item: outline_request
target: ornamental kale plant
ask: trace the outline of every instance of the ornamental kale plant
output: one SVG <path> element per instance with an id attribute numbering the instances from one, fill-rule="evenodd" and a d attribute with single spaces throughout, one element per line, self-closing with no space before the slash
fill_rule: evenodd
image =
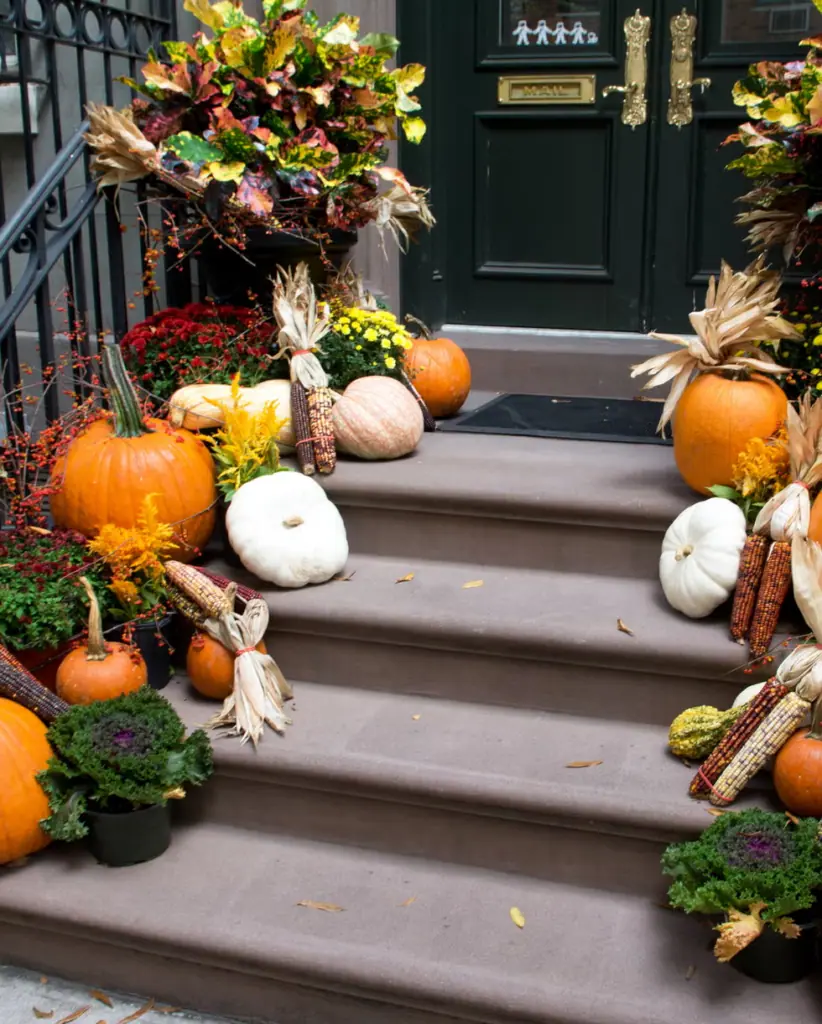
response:
<path id="1" fill-rule="evenodd" d="M 42 650 L 59 647 L 83 632 L 88 616 L 88 603 L 79 577 L 87 577 L 95 591 L 104 617 L 114 604 L 104 568 L 88 549 L 86 539 L 74 531 L 58 530 L 51 532 L 29 527 L 0 532 L 0 642 L 15 651 Z"/>
<path id="2" fill-rule="evenodd" d="M 795 823 L 782 814 L 753 809 L 721 815 L 696 841 L 674 844 L 668 847 L 662 858 L 663 872 L 674 879 L 669 891 L 669 904 L 688 913 L 717 914 L 734 911 L 748 911 L 757 904 L 763 904 L 762 921 L 770 923 L 813 905 L 822 880 L 822 845 L 819 834 L 820 823 L 814 819 L 803 819 Z"/>
<path id="3" fill-rule="evenodd" d="M 73 841 L 86 836 L 88 829 L 83 817 L 87 810 L 119 812 L 139 809 L 184 796 L 183 786 L 203 784 L 213 772 L 211 743 L 201 729 L 186 738 L 184 725 L 171 704 L 155 691 L 147 686 L 131 694 L 85 706 L 75 706 L 60 716 L 48 730 L 48 738 L 55 752 L 46 769 L 36 777 L 48 798 L 51 815 L 40 824 L 47 834 L 58 840 Z"/>

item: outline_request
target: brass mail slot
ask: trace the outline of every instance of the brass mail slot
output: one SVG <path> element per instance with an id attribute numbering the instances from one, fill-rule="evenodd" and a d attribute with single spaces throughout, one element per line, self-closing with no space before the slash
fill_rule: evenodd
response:
<path id="1" fill-rule="evenodd" d="M 594 104 L 596 97 L 596 76 L 592 74 L 580 75 L 500 76 L 498 84 L 498 103 L 503 104 L 525 104 L 538 105 L 561 104 Z"/>

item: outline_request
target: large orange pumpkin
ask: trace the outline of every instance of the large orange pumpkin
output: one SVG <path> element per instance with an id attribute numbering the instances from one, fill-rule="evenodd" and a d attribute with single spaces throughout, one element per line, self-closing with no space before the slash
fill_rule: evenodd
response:
<path id="1" fill-rule="evenodd" d="M 812 728 L 802 728 L 791 736 L 776 756 L 773 768 L 773 780 L 778 797 L 789 811 L 798 816 L 822 817 L 822 731 L 819 726 L 817 711 Z"/>
<path id="2" fill-rule="evenodd" d="M 137 690 L 147 683 L 147 667 L 140 653 L 137 649 L 126 644 L 113 642 L 106 645 L 103 637 L 99 607 L 94 591 L 87 579 L 83 576 L 81 580 L 89 597 L 90 607 L 89 616 L 88 643 L 70 652 L 61 663 L 57 671 L 56 686 L 57 694 L 70 705 L 86 705 L 99 700 L 108 700 Z"/>
<path id="3" fill-rule="evenodd" d="M 193 686 L 201 695 L 211 699 L 224 700 L 232 694 L 234 685 L 235 655 L 216 640 L 206 634 L 196 633 L 189 646 L 186 662 L 187 673 Z M 263 640 L 255 648 L 262 654 L 268 653 Z"/>
<path id="4" fill-rule="evenodd" d="M 467 398 L 471 388 L 471 368 L 467 357 L 462 349 L 453 341 L 445 337 L 434 338 L 423 322 L 408 317 L 418 324 L 423 336 L 414 340 L 413 347 L 405 355 L 404 366 L 415 388 L 434 417 L 439 418 L 453 416 L 460 410 Z"/>
<path id="5" fill-rule="evenodd" d="M 72 442 L 65 457 L 57 461 L 52 478 L 57 491 L 51 497 L 51 510 L 56 525 L 94 537 L 105 523 L 128 528 L 134 525 L 145 496 L 154 495 L 159 520 L 173 525 L 182 543 L 171 557 L 189 562 L 208 540 L 214 528 L 216 491 L 213 462 L 203 442 L 188 430 L 172 428 L 166 421 L 142 418 L 136 393 L 125 369 L 119 347 L 109 344 L 103 348 L 103 366 L 114 412 L 112 419 L 98 420 Z"/>
<path id="6" fill-rule="evenodd" d="M 38 772 L 45 770 L 52 752 L 46 737 L 47 727 L 31 712 L 14 702 L 0 699 L 0 826 L 0 864 L 10 863 L 41 850 L 51 842 L 38 823 L 49 815 L 48 801 L 35 777 Z"/>
<path id="7" fill-rule="evenodd" d="M 705 494 L 712 485 L 732 486 L 732 471 L 739 455 L 753 437 L 767 438 L 777 431 L 787 417 L 787 400 L 785 394 L 773 380 L 757 374 L 745 379 L 734 379 L 719 373 L 700 374 L 687 386 L 676 407 L 673 425 L 674 454 L 678 468 L 685 482 L 695 490 Z"/>

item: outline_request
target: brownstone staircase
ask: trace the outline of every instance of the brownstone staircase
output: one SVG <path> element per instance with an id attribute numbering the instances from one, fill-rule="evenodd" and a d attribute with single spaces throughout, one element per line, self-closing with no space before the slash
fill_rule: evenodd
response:
<path id="1" fill-rule="evenodd" d="M 666 753 L 666 728 L 674 714 L 692 703 L 728 704 L 747 677 L 737 671 L 744 654 L 728 639 L 724 619 L 694 623 L 670 612 L 659 592 L 655 566 L 663 530 L 691 497 L 678 480 L 669 449 L 437 433 L 410 460 L 382 465 L 343 463 L 327 485 L 346 522 L 352 546 L 347 580 L 298 592 L 272 592 L 270 648 L 296 688 L 294 724 L 283 739 L 269 733 L 257 752 L 230 738 L 215 741 L 218 775 L 183 805 L 172 849 L 155 863 L 118 871 L 96 866 L 83 850 L 50 851 L 0 878 L 0 958 L 108 987 L 147 992 L 174 1004 L 284 1024 L 452 1024 L 459 1022 L 569 1024 L 749 1024 L 818 1019 L 822 998 L 819 980 L 787 988 L 761 986 L 712 961 L 708 928 L 666 909 L 658 858 L 666 842 L 694 834 L 712 821 L 705 808 L 686 797 L 690 771 Z M 166 691 L 191 725 L 202 723 L 211 710 L 180 681 Z M 302 900 L 334 905 L 339 911 L 297 906 Z M 526 918 L 522 930 L 510 919 L 513 906 Z"/>

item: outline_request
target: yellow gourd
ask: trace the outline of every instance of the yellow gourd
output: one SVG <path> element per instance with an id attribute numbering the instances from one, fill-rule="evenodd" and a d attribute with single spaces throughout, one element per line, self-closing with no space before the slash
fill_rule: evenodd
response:
<path id="1" fill-rule="evenodd" d="M 194 431 L 221 427 L 224 421 L 224 414 L 214 402 L 231 403 L 231 386 L 221 384 L 192 384 L 178 389 L 170 398 L 168 418 L 172 425 Z M 240 387 L 240 402 L 252 412 L 260 411 L 267 403 L 276 402 L 278 416 L 287 419 L 278 436 L 279 445 L 293 448 L 295 441 L 290 412 L 290 383 L 285 380 L 271 380 L 262 382 L 252 388 Z"/>
<path id="2" fill-rule="evenodd" d="M 723 711 L 711 706 L 698 706 L 683 711 L 673 722 L 669 731 L 669 746 L 674 755 L 701 761 L 710 754 L 743 711 L 747 705 L 742 705 Z"/>

